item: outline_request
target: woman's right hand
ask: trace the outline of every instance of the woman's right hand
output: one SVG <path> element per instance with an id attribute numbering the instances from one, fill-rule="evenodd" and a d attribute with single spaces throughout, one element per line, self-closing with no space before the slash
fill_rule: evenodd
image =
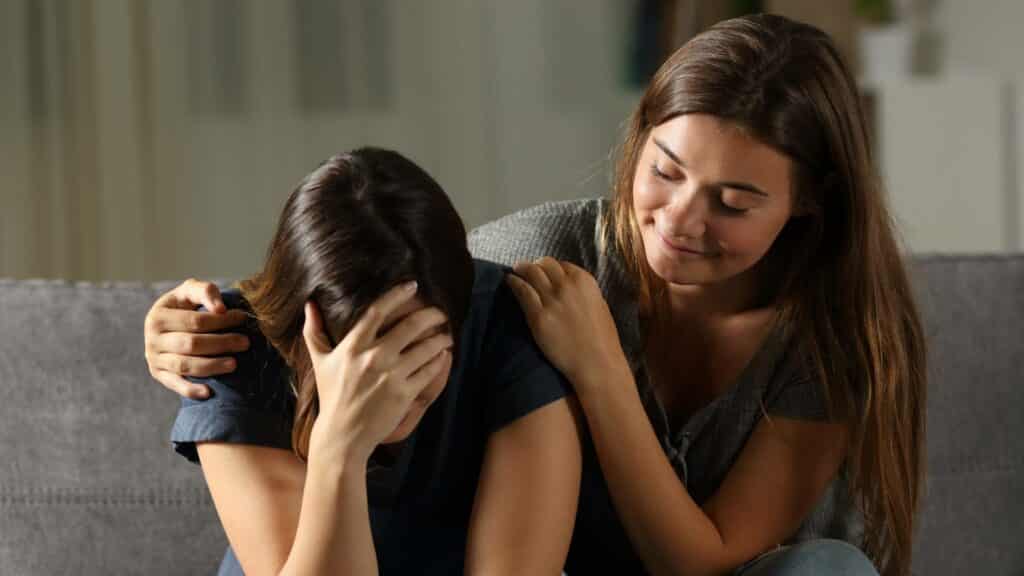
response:
<path id="1" fill-rule="evenodd" d="M 416 294 L 416 283 L 407 283 L 389 290 L 371 305 L 336 347 L 332 348 L 325 334 L 320 312 L 312 302 L 306 303 L 303 333 L 313 366 L 319 400 L 319 413 L 310 438 L 310 458 L 367 460 L 375 447 L 386 439 L 399 426 L 419 394 L 443 371 L 450 367 L 452 339 L 450 334 L 438 330 L 448 319 L 438 308 L 424 307 L 407 314 L 382 334 L 381 328 L 394 321 L 400 307 Z"/>
<path id="2" fill-rule="evenodd" d="M 242 334 L 212 334 L 242 324 L 246 318 L 245 312 L 238 310 L 227 310 L 222 300 L 218 287 L 212 283 L 190 279 L 160 297 L 149 310 L 144 321 L 145 355 L 150 374 L 167 388 L 184 397 L 195 399 L 206 398 L 209 394 L 208 387 L 187 381 L 183 376 L 206 377 L 233 372 L 236 362 L 228 355 L 246 350 L 249 346 L 249 340 Z M 195 310 L 202 305 L 209 311 L 203 312 Z"/>

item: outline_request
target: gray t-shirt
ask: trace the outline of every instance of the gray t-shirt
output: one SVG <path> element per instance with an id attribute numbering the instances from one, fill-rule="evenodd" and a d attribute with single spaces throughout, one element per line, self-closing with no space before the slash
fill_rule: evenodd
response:
<path id="1" fill-rule="evenodd" d="M 773 332 L 729 389 L 676 428 L 671 427 L 665 410 L 649 382 L 642 353 L 638 309 L 635 288 L 609 230 L 604 228 L 604 214 L 611 204 L 602 198 L 542 204 L 510 215 L 472 230 L 468 239 L 473 256 L 506 264 L 547 256 L 570 261 L 588 270 L 598 281 L 616 323 L 623 349 L 632 367 L 643 404 L 665 452 L 686 489 L 699 505 L 711 497 L 721 484 L 763 414 L 806 420 L 823 420 L 828 417 L 819 381 L 810 375 L 795 347 L 790 345 L 781 326 Z M 584 448 L 584 474 L 575 531 L 566 570 L 571 573 L 643 573 L 643 566 L 631 546 L 612 504 L 589 437 Z M 822 537 L 837 538 L 859 544 L 861 521 L 840 473 L 791 541 Z"/>

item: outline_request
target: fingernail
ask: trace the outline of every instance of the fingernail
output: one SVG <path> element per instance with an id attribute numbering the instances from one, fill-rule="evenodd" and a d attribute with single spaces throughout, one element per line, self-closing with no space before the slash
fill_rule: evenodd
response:
<path id="1" fill-rule="evenodd" d="M 236 367 L 236 361 L 233 359 L 227 359 L 224 363 L 225 367 L 230 370 L 234 370 Z"/>
<path id="2" fill-rule="evenodd" d="M 208 389 L 204 388 L 201 388 L 197 389 L 196 394 L 199 398 L 205 398 L 209 397 L 209 393 Z"/>
<path id="3" fill-rule="evenodd" d="M 406 292 L 415 292 L 418 287 L 418 282 L 416 281 L 412 281 L 407 283 L 403 287 Z"/>

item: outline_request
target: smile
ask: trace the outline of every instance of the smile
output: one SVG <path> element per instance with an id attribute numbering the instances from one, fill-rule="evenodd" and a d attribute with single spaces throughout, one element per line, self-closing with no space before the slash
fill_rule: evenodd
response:
<path id="1" fill-rule="evenodd" d="M 713 254 L 695 250 L 673 243 L 658 231 L 655 228 L 655 232 L 662 242 L 664 246 L 672 251 L 686 255 L 698 257 L 706 257 L 713 256 Z"/>

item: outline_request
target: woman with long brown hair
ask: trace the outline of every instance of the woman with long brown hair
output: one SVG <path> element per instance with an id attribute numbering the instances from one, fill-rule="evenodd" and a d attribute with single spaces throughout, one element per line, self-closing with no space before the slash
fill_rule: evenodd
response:
<path id="1" fill-rule="evenodd" d="M 669 58 L 655 75 L 631 118 L 622 148 L 611 199 L 545 204 L 478 228 L 469 238 L 475 256 L 518 265 L 509 280 L 543 351 L 574 386 L 587 423 L 579 510 L 566 570 L 575 573 L 721 574 L 908 574 L 921 481 L 925 394 L 925 350 L 920 323 L 884 195 L 876 176 L 856 82 L 830 39 L 818 29 L 777 16 L 757 15 L 722 22 L 694 38 Z M 162 334 L 149 330 L 146 337 L 152 375 L 181 394 L 193 394 L 173 369 L 183 350 L 158 344 Z M 182 308 L 217 300 L 209 284 L 176 291 Z M 223 345 L 187 357 L 197 372 L 224 370 L 217 356 Z M 220 328 L 233 320 L 206 314 L 201 321 Z M 156 305 L 150 315 L 161 319 L 179 311 Z"/>
<path id="2" fill-rule="evenodd" d="M 235 371 L 201 380 L 213 393 L 203 400 L 183 399 L 170 436 L 177 452 L 200 465 L 231 547 L 218 574 L 378 574 L 450 574 L 464 571 L 500 574 L 560 574 L 569 545 L 578 497 L 581 445 L 563 379 L 537 349 L 518 303 L 503 281 L 507 268 L 471 258 L 462 222 L 439 185 L 417 165 L 393 151 L 363 148 L 329 158 L 298 185 L 287 199 L 261 271 L 223 295 L 222 304 L 249 317 L 243 329 L 253 346 L 234 357 Z"/>

